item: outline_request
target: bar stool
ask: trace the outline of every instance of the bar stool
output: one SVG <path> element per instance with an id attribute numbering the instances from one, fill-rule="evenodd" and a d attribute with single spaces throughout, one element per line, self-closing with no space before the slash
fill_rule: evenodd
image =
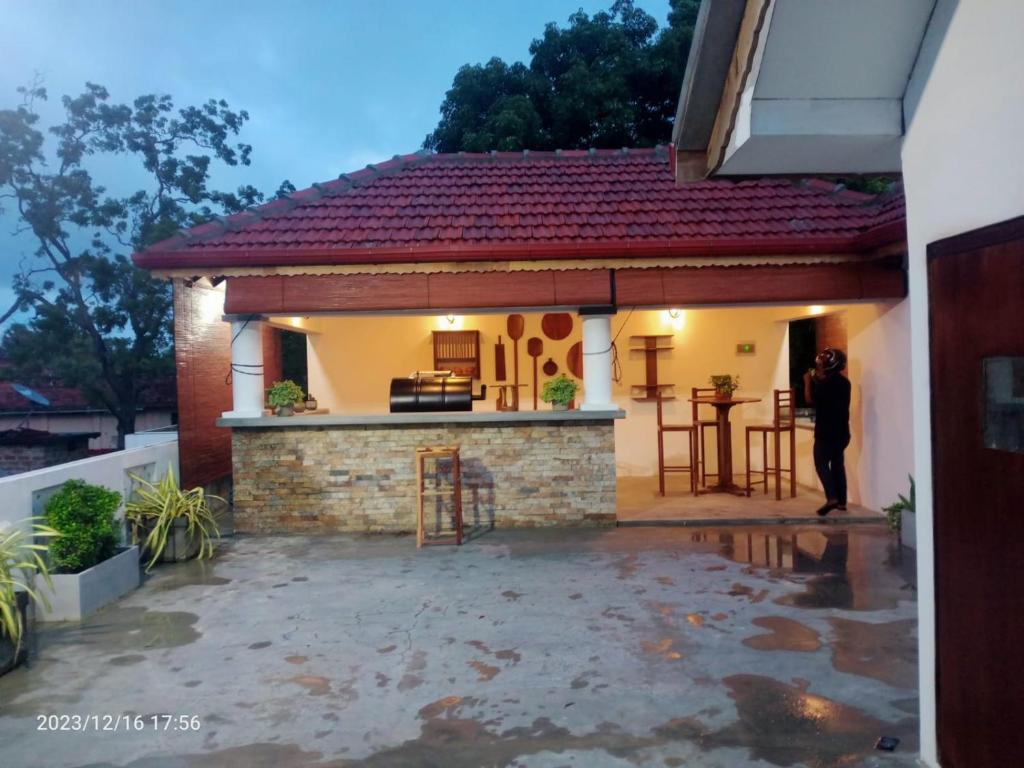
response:
<path id="1" fill-rule="evenodd" d="M 705 429 L 715 429 L 716 440 L 720 439 L 718 432 L 718 425 L 717 414 L 713 414 L 710 419 L 699 419 L 699 403 L 692 402 L 692 421 L 699 429 L 697 458 L 700 469 L 701 485 L 706 485 L 707 474 L 706 468 Z M 716 389 L 712 387 L 706 388 L 692 387 L 691 394 L 692 399 L 715 395 Z M 718 477 L 717 473 L 709 473 L 713 477 Z"/>
<path id="2" fill-rule="evenodd" d="M 758 473 L 750 468 L 751 433 L 761 432 L 763 440 L 763 469 L 759 473 L 763 475 L 764 493 L 768 494 L 768 474 L 775 473 L 775 500 L 781 500 L 781 475 L 788 472 L 790 479 L 790 497 L 796 497 L 795 454 L 795 393 L 793 389 L 783 390 L 775 389 L 773 398 L 774 404 L 773 422 L 768 425 L 752 425 L 746 427 L 746 461 L 747 465 L 746 486 L 747 496 L 751 494 L 751 472 Z M 781 435 L 789 432 L 789 468 L 782 468 L 781 463 Z M 770 466 L 768 460 L 768 434 L 774 435 L 774 466 Z"/>
<path id="3" fill-rule="evenodd" d="M 689 472 L 691 491 L 693 495 L 697 495 L 697 475 L 695 458 L 696 438 L 697 425 L 665 424 L 663 420 L 663 400 L 660 391 L 657 395 L 658 458 L 659 464 L 659 492 L 660 496 L 665 496 L 665 473 L 670 472 Z M 664 457 L 664 436 L 665 432 L 684 432 L 688 434 L 690 463 L 686 465 L 666 465 Z"/>
<path id="4" fill-rule="evenodd" d="M 441 542 L 427 542 L 425 534 L 425 498 L 436 498 L 443 504 L 445 500 L 451 499 L 453 522 L 453 529 L 456 545 L 461 545 L 463 538 L 460 449 L 456 446 L 425 446 L 416 448 L 417 516 L 417 548 L 422 547 L 424 543 L 443 543 Z M 440 483 L 441 474 L 440 461 L 449 460 L 451 467 L 451 483 L 443 488 Z M 431 473 L 435 477 L 435 485 L 432 489 L 425 487 L 425 482 Z M 434 462 L 434 471 L 428 474 L 426 465 L 428 461 Z"/>

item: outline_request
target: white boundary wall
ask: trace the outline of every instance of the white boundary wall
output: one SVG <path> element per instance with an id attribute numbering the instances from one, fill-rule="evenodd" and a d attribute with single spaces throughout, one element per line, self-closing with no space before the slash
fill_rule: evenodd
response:
<path id="1" fill-rule="evenodd" d="M 928 243 L 1024 214 L 1024 144 L 1021 140 L 1021 127 L 1024 123 L 1024 99 L 1020 96 L 1024 75 L 1024 57 L 1020 52 L 1021 32 L 1024 28 L 1024 3 L 1018 0 L 940 0 L 935 15 L 953 15 L 937 53 L 934 40 L 925 39 L 919 62 L 935 57 L 929 72 L 925 63 L 911 80 L 907 96 L 921 94 L 901 151 L 907 206 L 912 339 L 914 452 L 917 487 L 917 508 L 921 758 L 926 765 L 937 766 L 935 613 L 928 312 L 926 250 Z"/>
<path id="2" fill-rule="evenodd" d="M 34 515 L 40 514 L 47 498 L 68 480 L 79 479 L 117 491 L 126 497 L 134 486 L 130 473 L 152 480 L 163 477 L 168 466 L 173 466 L 178 477 L 178 444 L 175 440 L 138 448 L 128 449 L 32 471 L 0 478 L 0 528 L 14 524 Z"/>

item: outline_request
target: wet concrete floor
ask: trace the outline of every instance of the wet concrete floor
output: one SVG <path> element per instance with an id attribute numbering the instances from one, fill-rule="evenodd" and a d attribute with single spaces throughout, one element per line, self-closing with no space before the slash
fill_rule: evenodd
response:
<path id="1" fill-rule="evenodd" d="M 47 628 L 38 634 L 31 665 L 0 677 L 0 765 L 5 768 L 101 766 L 144 768 L 370 766 L 473 768 L 481 766 L 703 766 L 723 768 L 894 766 L 917 764 L 916 613 L 912 555 L 876 526 L 792 528 L 778 525 L 765 528 L 500 531 L 483 534 L 459 548 L 435 546 L 418 552 L 411 537 L 243 537 L 225 542 L 214 561 L 159 567 L 141 589 L 82 624 Z M 873 745 L 884 734 L 902 739 L 896 753 L 878 752 Z"/>

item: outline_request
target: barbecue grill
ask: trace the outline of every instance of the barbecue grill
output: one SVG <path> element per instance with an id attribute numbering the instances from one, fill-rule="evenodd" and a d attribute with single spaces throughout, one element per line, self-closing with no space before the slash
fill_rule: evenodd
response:
<path id="1" fill-rule="evenodd" d="M 468 377 L 453 376 L 451 371 L 418 371 L 405 378 L 392 378 L 390 389 L 390 412 L 395 413 L 412 413 L 438 411 L 471 411 L 473 400 L 484 400 L 486 396 L 486 385 L 482 385 L 479 395 L 472 392 L 472 379 Z"/>

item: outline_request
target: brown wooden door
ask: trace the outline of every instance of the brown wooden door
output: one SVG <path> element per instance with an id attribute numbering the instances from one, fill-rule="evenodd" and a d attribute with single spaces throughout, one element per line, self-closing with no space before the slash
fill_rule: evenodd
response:
<path id="1" fill-rule="evenodd" d="M 1023 217 L 933 243 L 928 248 L 930 311 L 931 386 L 937 643 L 937 722 L 940 760 L 944 768 L 986 768 L 1024 765 L 1024 555 L 1024 438 L 1024 242 Z"/>

